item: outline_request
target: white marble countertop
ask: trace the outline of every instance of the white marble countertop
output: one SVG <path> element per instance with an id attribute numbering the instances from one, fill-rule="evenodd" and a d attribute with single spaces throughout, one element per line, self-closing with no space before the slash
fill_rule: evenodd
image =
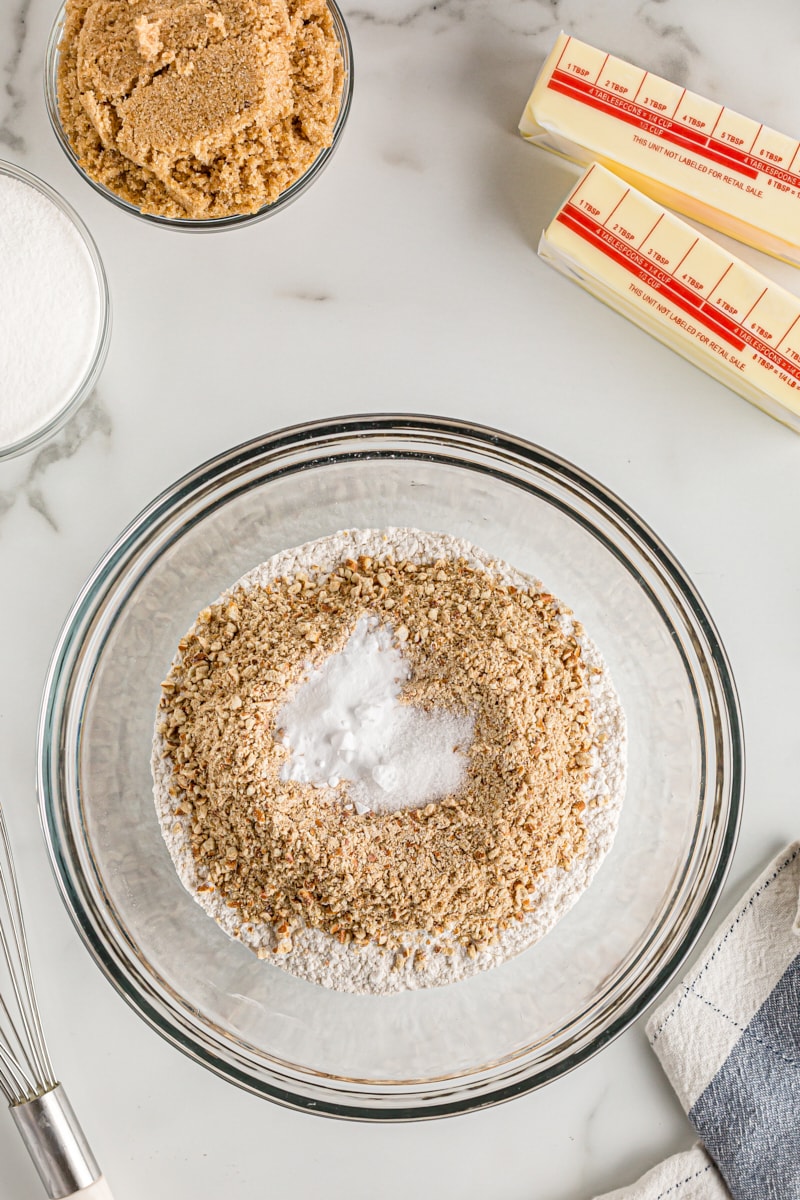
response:
<path id="1" fill-rule="evenodd" d="M 383 410 L 437 413 L 497 425 L 572 459 L 622 496 L 655 528 L 693 576 L 719 627 L 740 688 L 748 750 L 748 786 L 742 830 L 722 908 L 780 845 L 798 835 L 796 785 L 800 714 L 795 673 L 800 667 L 799 439 L 557 276 L 536 257 L 538 234 L 575 174 L 570 167 L 523 144 L 514 129 L 538 68 L 560 27 L 789 132 L 800 130 L 800 94 L 794 85 L 800 48 L 796 0 L 591 3 L 587 0 L 366 0 L 345 5 L 355 49 L 356 87 L 350 122 L 331 167 L 308 194 L 275 220 L 207 239 L 155 230 L 114 209 L 76 177 L 48 128 L 42 94 L 42 58 L 53 9 L 45 0 L 4 0 L 0 7 L 0 155 L 34 171 L 64 193 L 91 227 L 105 261 L 115 308 L 109 360 L 95 396 L 52 444 L 0 467 L 0 788 L 18 850 L 47 1028 L 56 1062 L 119 1200 L 250 1200 L 253 1196 L 486 1200 L 581 1200 L 631 1181 L 657 1160 L 692 1143 L 692 1133 L 644 1039 L 641 1021 L 591 1062 L 540 1092 L 482 1113 L 427 1124 L 379 1127 L 335 1122 L 280 1109 L 223 1083 L 156 1037 L 113 991 L 85 952 L 56 894 L 39 831 L 33 784 L 36 716 L 48 658 L 71 600 L 107 544 L 150 498 L 194 465 L 230 445 L 288 423 L 338 414 Z M 42 1193 L 10 1120 L 0 1120 L 0 1199 L 35 1200 Z M 763 259 L 765 269 L 800 294 L 800 272 Z"/>

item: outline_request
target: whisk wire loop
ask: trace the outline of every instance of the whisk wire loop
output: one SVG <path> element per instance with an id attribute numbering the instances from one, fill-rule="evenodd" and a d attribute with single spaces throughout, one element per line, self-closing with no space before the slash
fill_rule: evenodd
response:
<path id="1" fill-rule="evenodd" d="M 40 1018 L 17 879 L 6 821 L 0 804 L 0 1091 L 9 1103 L 12 1116 L 50 1200 L 75 1200 L 79 1196 L 94 1200 L 111 1200 L 111 1194 L 62 1085 L 56 1081 Z"/>
<path id="2" fill-rule="evenodd" d="M 6 997 L 0 984 L 0 1085 L 10 1105 L 24 1103 L 54 1087 L 56 1082 L 40 1019 L 19 892 L 11 847 L 3 812 L 0 805 L 0 947 L 6 965 L 11 994 Z M 9 1004 L 14 1004 L 17 1020 L 12 1014 Z"/>

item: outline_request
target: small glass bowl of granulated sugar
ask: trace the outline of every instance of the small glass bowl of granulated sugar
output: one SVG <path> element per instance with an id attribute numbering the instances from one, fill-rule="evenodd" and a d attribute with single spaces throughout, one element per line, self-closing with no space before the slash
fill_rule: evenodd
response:
<path id="1" fill-rule="evenodd" d="M 101 259 L 89 232 L 72 208 L 47 184 L 13 164 L 0 161 L 0 311 L 3 315 L 3 335 L 0 339 L 0 461 L 34 449 L 61 428 L 93 390 L 101 372 L 109 345 L 111 324 L 109 290 Z"/>

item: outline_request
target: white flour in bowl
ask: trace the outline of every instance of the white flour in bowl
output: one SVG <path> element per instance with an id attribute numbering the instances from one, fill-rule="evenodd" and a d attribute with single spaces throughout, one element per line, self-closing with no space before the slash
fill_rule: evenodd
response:
<path id="1" fill-rule="evenodd" d="M 153 756 L 156 804 L 164 836 L 181 879 L 189 892 L 228 933 L 297 976 L 337 990 L 378 994 L 451 983 L 505 961 L 542 937 L 586 889 L 614 839 L 625 789 L 625 723 L 623 713 L 600 653 L 563 605 L 557 619 L 564 632 L 573 635 L 579 644 L 594 727 L 594 740 L 583 787 L 586 837 L 582 855 L 573 859 L 568 870 L 553 866 L 537 878 L 531 908 L 503 929 L 489 946 L 464 946 L 446 930 L 437 936 L 415 932 L 400 939 L 401 953 L 371 941 L 364 945 L 343 944 L 329 933 L 307 926 L 292 931 L 289 953 L 272 924 L 247 921 L 211 888 L 192 854 L 189 818 L 176 810 L 173 769 L 157 722 Z M 542 591 L 536 581 L 460 539 L 408 529 L 343 532 L 281 553 L 247 574 L 219 599 L 227 602 L 238 589 L 264 588 L 282 577 L 290 579 L 313 570 L 328 574 L 344 561 L 366 555 L 377 561 L 391 557 L 417 564 L 464 559 L 468 567 L 521 592 Z M 306 682 L 286 697 L 283 714 L 301 697 Z"/>

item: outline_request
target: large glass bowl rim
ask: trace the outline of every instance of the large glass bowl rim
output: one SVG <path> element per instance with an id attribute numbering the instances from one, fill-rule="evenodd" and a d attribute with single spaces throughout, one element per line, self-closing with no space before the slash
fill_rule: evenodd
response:
<path id="1" fill-rule="evenodd" d="M 744 748 L 739 700 L 726 652 L 704 603 L 680 564 L 655 534 L 619 497 L 572 463 L 535 444 L 491 428 L 443 418 L 401 414 L 375 414 L 298 424 L 244 443 L 208 460 L 163 491 L 126 527 L 95 568 L 72 607 L 59 636 L 47 674 L 38 725 L 37 778 L 40 813 L 51 864 L 63 900 L 82 939 L 104 974 L 132 1007 L 163 1037 L 196 1061 L 247 1090 L 287 1106 L 341 1118 L 372 1121 L 418 1120 L 462 1113 L 506 1101 L 566 1074 L 614 1040 L 654 1001 L 690 954 L 709 918 L 727 876 L 738 836 L 744 780 Z M 414 451 L 413 439 L 441 439 L 441 447 L 474 448 L 497 459 L 498 473 L 503 456 L 550 472 L 634 535 L 676 593 L 708 645 L 707 661 L 716 669 L 720 712 L 727 720 L 730 766 L 726 789 L 727 807 L 718 836 L 716 861 L 681 941 L 601 1031 L 554 1063 L 508 1083 L 509 1069 L 488 1092 L 480 1068 L 465 1082 L 462 1076 L 437 1092 L 425 1091 L 419 1104 L 399 1102 L 386 1107 L 370 1107 L 363 1090 L 330 1089 L 331 1099 L 299 1094 L 271 1063 L 268 1080 L 249 1069 L 244 1055 L 239 1066 L 218 1052 L 218 1043 L 208 1031 L 169 1005 L 129 956 L 122 961 L 115 943 L 107 935 L 103 918 L 74 860 L 75 833 L 67 820 L 60 822 L 58 760 L 65 749 L 59 736 L 65 714 L 63 685 L 114 580 L 156 529 L 188 501 L 256 463 L 267 467 L 286 452 L 304 450 L 310 456 L 288 468 L 275 464 L 268 477 L 275 479 L 284 472 L 361 458 L 396 457 L 397 450 L 359 451 L 357 439 L 381 437 L 410 440 L 400 457 L 453 462 L 428 451 Z M 346 436 L 355 440 L 353 447 L 327 454 L 326 445 Z M 384 1101 L 392 1086 L 373 1083 L 374 1094 Z M 516 480 L 517 485 L 538 493 L 535 483 Z M 301 1068 L 307 1078 L 315 1074 L 310 1068 Z"/>

